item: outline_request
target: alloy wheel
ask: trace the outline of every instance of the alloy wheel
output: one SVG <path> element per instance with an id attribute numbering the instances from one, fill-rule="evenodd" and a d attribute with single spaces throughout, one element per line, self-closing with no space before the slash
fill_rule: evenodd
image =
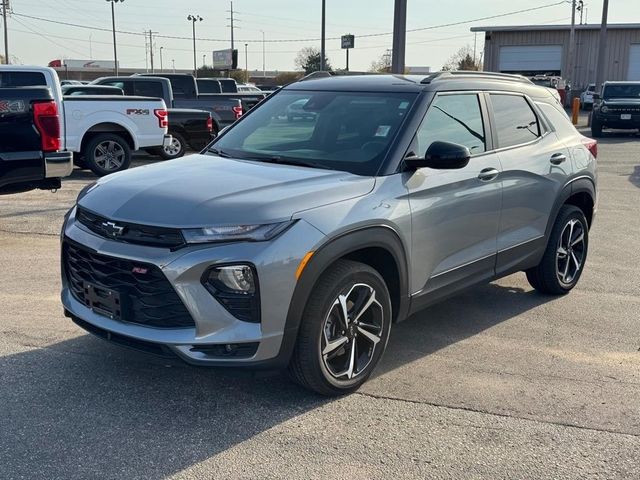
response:
<path id="1" fill-rule="evenodd" d="M 126 156 L 125 151 L 119 143 L 110 140 L 99 143 L 96 147 L 94 153 L 95 163 L 100 167 L 106 171 L 118 170 L 123 164 Z"/>
<path id="2" fill-rule="evenodd" d="M 562 284 L 571 285 L 578 275 L 583 266 L 586 250 L 584 225 L 578 220 L 574 218 L 568 221 L 563 230 L 558 241 L 558 245 L 556 255 L 556 274 L 558 279 Z"/>
<path id="3" fill-rule="evenodd" d="M 320 350 L 323 365 L 331 376 L 337 380 L 347 381 L 355 378 L 366 371 L 373 358 L 377 348 L 384 348 L 380 345 L 384 329 L 384 309 L 376 297 L 376 290 L 369 285 L 362 283 L 354 284 L 346 293 L 339 294 L 333 303 L 323 323 Z"/>
<path id="4" fill-rule="evenodd" d="M 180 152 L 182 149 L 182 145 L 180 141 L 174 135 L 170 144 L 164 148 L 165 153 L 169 156 L 177 156 Z"/>

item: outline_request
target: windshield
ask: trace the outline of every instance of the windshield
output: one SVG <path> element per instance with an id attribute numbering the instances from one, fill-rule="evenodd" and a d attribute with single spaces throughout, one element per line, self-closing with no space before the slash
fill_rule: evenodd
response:
<path id="1" fill-rule="evenodd" d="M 640 99 L 640 84 L 631 84 L 625 85 L 619 84 L 621 85 L 609 85 L 605 86 L 603 94 L 603 99 L 626 98 L 630 99 L 632 98 L 636 99 Z"/>
<path id="2" fill-rule="evenodd" d="M 223 136 L 212 146 L 216 151 L 238 158 L 297 164 L 344 171 L 367 176 L 376 174 L 399 128 L 417 97 L 416 93 L 379 93 L 282 91 L 273 96 Z"/>

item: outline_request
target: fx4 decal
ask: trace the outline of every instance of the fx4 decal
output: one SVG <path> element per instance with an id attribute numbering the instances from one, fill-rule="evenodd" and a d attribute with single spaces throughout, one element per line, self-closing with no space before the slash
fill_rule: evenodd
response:
<path id="1" fill-rule="evenodd" d="M 149 115 L 150 113 L 149 109 L 127 109 L 126 112 L 127 115 Z"/>
<path id="2" fill-rule="evenodd" d="M 5 113 L 22 113 L 26 112 L 26 107 L 24 101 L 20 100 L 0 100 L 0 114 Z"/>

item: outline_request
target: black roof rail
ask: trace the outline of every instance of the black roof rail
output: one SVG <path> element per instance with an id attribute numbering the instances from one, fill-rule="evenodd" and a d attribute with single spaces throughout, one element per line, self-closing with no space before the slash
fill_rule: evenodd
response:
<path id="1" fill-rule="evenodd" d="M 489 78 L 497 79 L 522 83 L 532 84 L 532 82 L 527 78 L 521 75 L 508 74 L 504 73 L 479 71 L 466 71 L 462 70 L 460 71 L 450 71 L 436 72 L 424 78 L 420 83 L 423 84 L 429 84 L 434 80 L 443 77 L 466 77 Z"/>

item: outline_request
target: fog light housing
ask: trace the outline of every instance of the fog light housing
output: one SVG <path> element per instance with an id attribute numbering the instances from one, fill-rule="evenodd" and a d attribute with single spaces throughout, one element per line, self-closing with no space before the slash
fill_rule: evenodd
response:
<path id="1" fill-rule="evenodd" d="M 248 264 L 235 264 L 214 266 L 208 269 L 202 277 L 202 282 L 205 287 L 226 310 L 239 320 L 254 323 L 260 323 L 260 305 L 258 279 L 255 267 Z"/>

